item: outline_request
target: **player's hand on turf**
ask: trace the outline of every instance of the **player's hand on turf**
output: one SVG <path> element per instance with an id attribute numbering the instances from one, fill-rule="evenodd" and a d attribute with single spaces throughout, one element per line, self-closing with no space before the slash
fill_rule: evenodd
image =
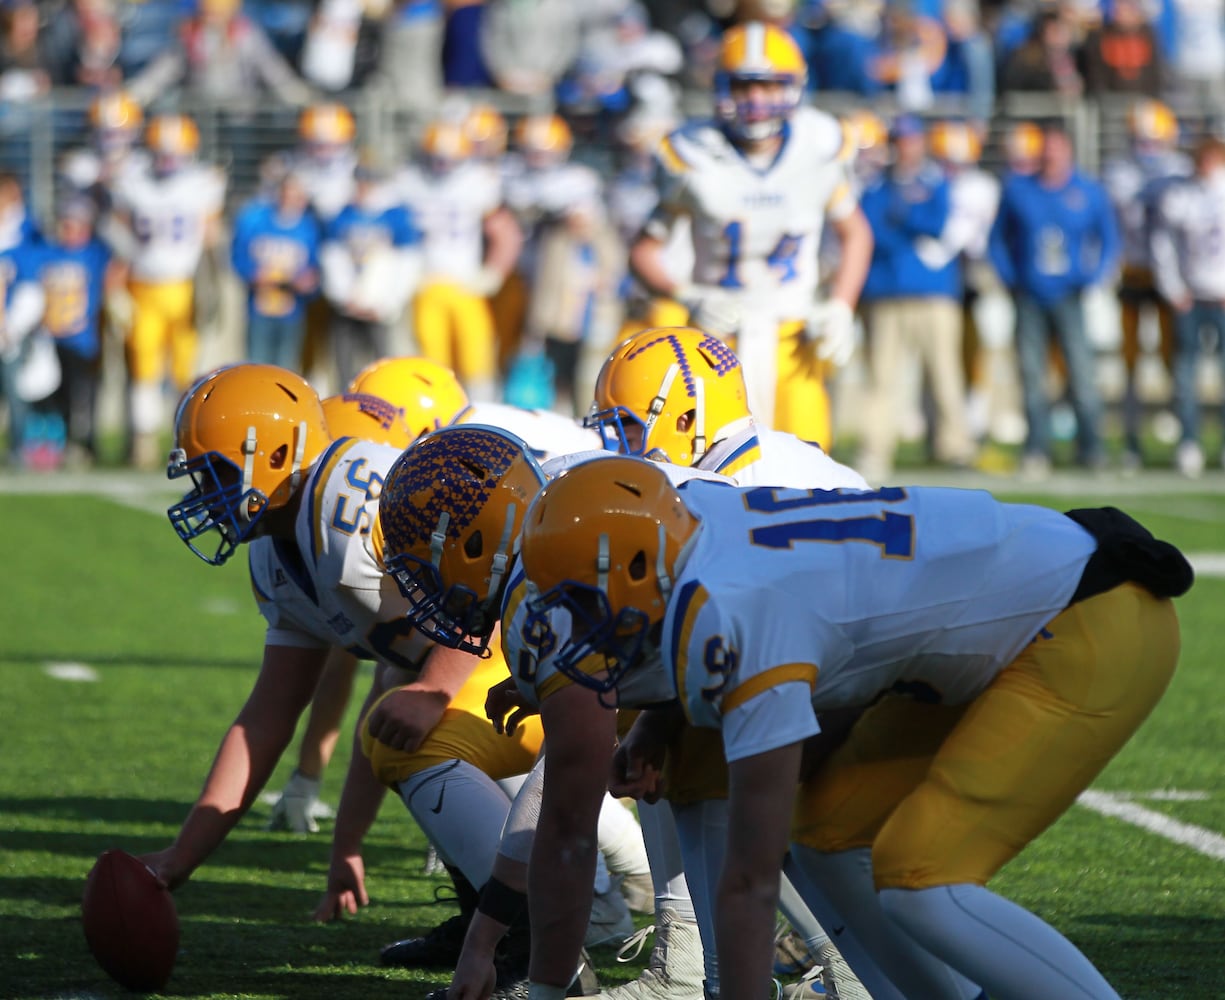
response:
<path id="1" fill-rule="evenodd" d="M 490 955 L 481 953 L 480 949 L 465 947 L 462 952 L 451 983 L 447 990 L 447 1000 L 488 1000 L 496 986 L 496 972 Z"/>
<path id="2" fill-rule="evenodd" d="M 410 753 L 416 751 L 429 733 L 439 722 L 450 700 L 445 693 L 418 688 L 408 685 L 392 692 L 381 700 L 370 713 L 366 727 L 371 737 L 388 747 Z"/>
<path id="3" fill-rule="evenodd" d="M 513 736 L 518 726 L 525 718 L 538 713 L 538 709 L 527 701 L 520 692 L 514 678 L 509 678 L 490 687 L 485 704 L 485 712 L 496 732 L 509 736 Z"/>
<path id="4" fill-rule="evenodd" d="M 138 856 L 139 860 L 145 864 L 155 875 L 162 884 L 172 891 L 188 879 L 190 872 L 185 869 L 178 858 L 176 849 L 172 846 L 161 851 Z"/>
<path id="5" fill-rule="evenodd" d="M 314 911 L 313 918 L 316 922 L 327 922 L 356 914 L 360 906 L 368 905 L 369 898 L 364 885 L 364 865 L 360 854 L 333 860 L 329 870 L 327 890 Z"/>

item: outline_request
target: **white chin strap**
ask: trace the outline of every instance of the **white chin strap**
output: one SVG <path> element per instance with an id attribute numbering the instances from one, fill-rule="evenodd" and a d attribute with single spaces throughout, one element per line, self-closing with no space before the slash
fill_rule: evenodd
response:
<path id="1" fill-rule="evenodd" d="M 656 569 L 663 606 L 668 604 L 672 590 L 672 584 L 666 559 L 666 533 L 663 525 L 659 523 L 657 527 L 658 533 L 658 547 Z"/>
<path id="2" fill-rule="evenodd" d="M 251 490 L 253 485 L 254 459 L 258 449 L 258 444 L 255 426 L 249 426 L 246 437 L 241 447 L 243 458 L 242 483 L 242 496 L 246 496 Z M 243 520 L 249 520 L 251 515 L 250 504 L 243 504 L 240 514 Z"/>
<path id="3" fill-rule="evenodd" d="M 290 480 L 291 492 L 295 491 L 301 482 L 303 472 L 302 468 L 306 445 L 307 431 L 306 421 L 301 421 L 296 429 L 294 439 L 294 450 L 291 468 Z"/>
<path id="4" fill-rule="evenodd" d="M 691 464 L 696 464 L 704 455 L 707 449 L 707 439 L 704 431 L 705 425 L 705 403 L 704 394 L 705 380 L 699 377 L 695 379 L 695 412 L 693 456 Z"/>
<path id="5" fill-rule="evenodd" d="M 513 530 L 516 508 L 515 504 L 511 503 L 507 505 L 503 531 L 496 551 L 493 558 L 489 583 L 486 599 L 492 599 L 496 594 L 506 573 L 509 562 L 509 555 L 514 538 Z"/>
<path id="6" fill-rule="evenodd" d="M 437 525 L 430 538 L 430 551 L 431 563 L 436 569 L 440 568 L 441 557 L 446 539 L 446 534 L 450 519 L 449 513 L 445 511 L 440 513 Z"/>
<path id="7" fill-rule="evenodd" d="M 597 568 L 597 582 L 600 590 L 607 595 L 608 582 L 611 565 L 609 535 L 605 533 L 600 533 L 598 541 Z"/>
<path id="8" fill-rule="evenodd" d="M 647 453 L 652 450 L 649 443 L 652 431 L 662 412 L 674 382 L 680 371 L 679 363 L 673 362 L 666 371 L 656 395 L 651 402 L 645 423 L 643 452 Z M 695 376 L 695 415 L 693 451 L 690 464 L 696 464 L 703 456 L 707 449 L 707 439 L 705 433 L 705 400 L 704 396 L 705 380 Z M 673 460 L 673 456 L 669 455 L 669 460 Z"/>
<path id="9" fill-rule="evenodd" d="M 660 416 L 665 405 L 674 380 L 679 373 L 679 365 L 674 362 L 666 371 L 655 396 L 650 403 L 644 424 L 644 430 L 643 453 L 651 451 L 649 443 L 652 431 Z"/>

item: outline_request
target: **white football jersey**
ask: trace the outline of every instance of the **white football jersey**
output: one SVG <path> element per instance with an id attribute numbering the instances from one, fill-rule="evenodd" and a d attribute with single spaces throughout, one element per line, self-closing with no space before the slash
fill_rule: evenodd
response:
<path id="1" fill-rule="evenodd" d="M 975 168 L 958 171 L 950 178 L 949 215 L 939 238 L 921 237 L 915 241 L 916 252 L 922 262 L 933 270 L 939 270 L 963 254 L 971 260 L 981 260 L 986 257 L 990 234 L 998 210 L 1001 188 L 999 180 L 984 170 Z"/>
<path id="2" fill-rule="evenodd" d="M 1198 177 L 1174 183 L 1166 189 L 1159 202 L 1151 234 L 1152 265 L 1157 289 L 1171 301 L 1188 294 L 1196 300 L 1219 302 L 1225 299 L 1225 175 L 1211 178 Z"/>
<path id="3" fill-rule="evenodd" d="M 295 543 L 263 536 L 248 544 L 252 586 L 261 612 L 267 621 L 266 644 L 316 648 L 339 645 L 360 657 L 416 672 L 433 643 L 408 623 L 408 605 L 393 578 L 382 570 L 381 539 L 371 531 L 385 474 L 401 452 L 394 447 L 351 438 L 339 439 L 316 461 L 306 484 L 295 527 Z"/>
<path id="4" fill-rule="evenodd" d="M 664 621 L 656 687 L 673 686 L 693 724 L 721 729 L 729 762 L 801 740 L 819 731 L 814 711 L 865 705 L 887 691 L 945 704 L 962 704 L 977 696 L 1066 607 L 1097 544 L 1089 532 L 1061 513 L 1042 507 L 1001 503 L 985 492 L 936 488 L 892 488 L 868 493 L 777 490 L 765 487 L 734 491 L 692 483 L 682 489 L 686 504 L 702 523 L 684 566 L 679 569 Z"/>
<path id="5" fill-rule="evenodd" d="M 697 464 L 698 469 L 714 472 L 733 479 L 738 486 L 768 485 L 777 487 L 830 490 L 844 489 L 865 490 L 870 488 L 866 480 L 855 470 L 835 460 L 814 443 L 805 441 L 789 433 L 752 425 L 718 442 L 705 453 Z"/>
<path id="6" fill-rule="evenodd" d="M 1134 157 L 1110 159 L 1102 168 L 1102 182 L 1116 211 L 1122 242 L 1122 261 L 1124 265 L 1147 268 L 1151 264 L 1149 242 L 1155 200 L 1167 183 L 1190 176 L 1193 170 L 1190 158 L 1176 150 L 1142 159 Z"/>
<path id="7" fill-rule="evenodd" d="M 602 183 L 598 173 L 583 164 L 564 162 L 541 169 L 528 168 L 520 159 L 511 157 L 506 160 L 505 185 L 505 202 L 529 230 L 539 219 L 559 217 L 576 208 L 602 213 Z"/>
<path id="8" fill-rule="evenodd" d="M 423 274 L 426 279 L 447 279 L 463 284 L 473 281 L 480 272 L 484 253 L 484 219 L 501 204 L 501 191 L 496 172 L 481 164 L 473 162 L 462 164 L 442 175 L 434 175 L 418 167 L 407 168 L 397 181 L 398 193 L 412 213 L 416 226 L 422 232 Z"/>
<path id="9" fill-rule="evenodd" d="M 116 208 L 127 215 L 133 239 L 131 265 L 132 277 L 138 281 L 162 283 L 190 280 L 194 276 L 204 249 L 207 225 L 223 208 L 226 178 L 218 169 L 203 165 L 189 165 L 165 177 L 157 177 L 149 167 L 123 172 L 114 189 Z"/>
<path id="10" fill-rule="evenodd" d="M 356 153 L 347 149 L 337 157 L 321 160 L 302 153 L 293 160 L 293 171 L 302 181 L 306 188 L 311 206 L 322 223 L 330 222 L 353 200 L 355 185 L 354 175 L 358 160 Z"/>
<path id="11" fill-rule="evenodd" d="M 602 442 L 598 432 L 584 427 L 575 420 L 552 411 L 527 409 L 499 403 L 476 402 L 464 409 L 452 422 L 484 424 L 506 430 L 522 439 L 538 460 L 544 462 L 559 456 L 602 449 Z"/>
<path id="12" fill-rule="evenodd" d="M 692 228 L 693 282 L 738 292 L 773 309 L 778 319 L 806 317 L 818 282 L 817 250 L 826 217 L 842 219 L 853 211 L 857 201 L 850 182 L 843 128 L 835 117 L 813 108 L 800 108 L 789 121 L 782 146 L 773 162 L 763 167 L 750 162 L 715 122 L 692 122 L 664 138 L 656 155 L 661 169 L 661 200 L 646 232 L 666 243 L 675 219 L 688 216 Z"/>

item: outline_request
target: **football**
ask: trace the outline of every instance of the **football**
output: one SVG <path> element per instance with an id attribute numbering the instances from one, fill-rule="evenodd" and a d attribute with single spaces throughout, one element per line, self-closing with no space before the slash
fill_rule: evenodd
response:
<path id="1" fill-rule="evenodd" d="M 132 990 L 147 992 L 163 989 L 170 977 L 178 951 L 179 935 L 178 918 L 172 895 L 143 862 L 125 851 L 112 848 L 101 855 L 88 875 L 82 902 L 82 914 L 85 936 L 95 959 L 114 980 Z"/>

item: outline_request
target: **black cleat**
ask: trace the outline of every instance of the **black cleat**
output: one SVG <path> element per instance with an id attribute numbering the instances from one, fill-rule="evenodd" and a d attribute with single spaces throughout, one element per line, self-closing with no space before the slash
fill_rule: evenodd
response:
<path id="1" fill-rule="evenodd" d="M 435 927 L 423 936 L 396 941 L 384 947 L 380 952 L 381 965 L 414 968 L 424 968 L 433 967 L 454 969 L 459 959 L 470 918 L 462 914 L 457 914 Z"/>

